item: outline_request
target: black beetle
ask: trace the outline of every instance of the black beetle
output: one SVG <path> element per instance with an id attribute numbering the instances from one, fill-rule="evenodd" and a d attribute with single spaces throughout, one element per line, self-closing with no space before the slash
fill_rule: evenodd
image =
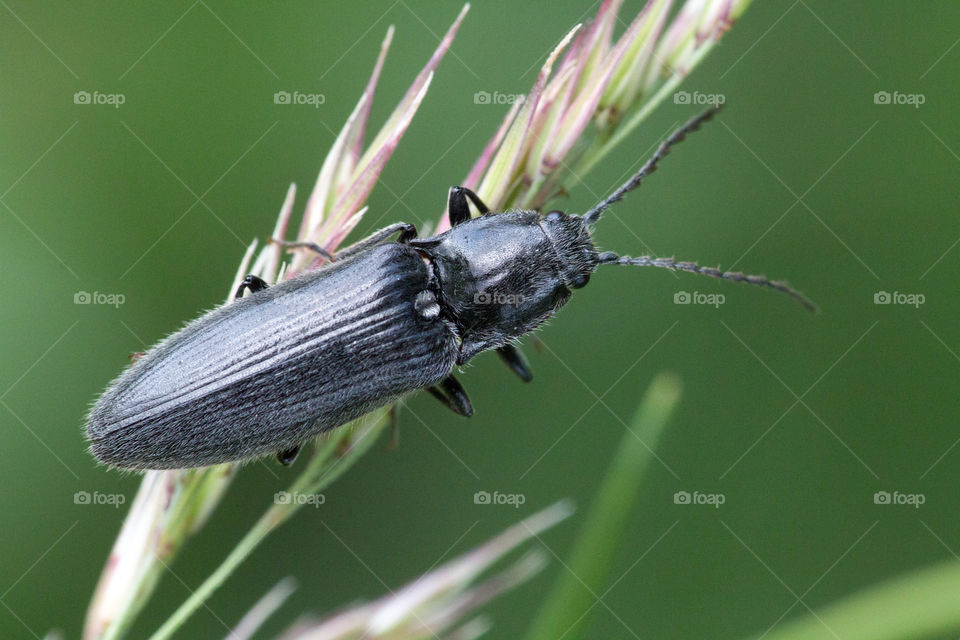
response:
<path id="1" fill-rule="evenodd" d="M 687 122 L 660 145 L 654 155 L 633 177 L 583 216 L 519 210 L 493 214 L 468 188 L 452 187 L 447 205 L 452 228 L 434 237 L 419 239 L 413 226 L 402 222 L 383 229 L 339 253 L 331 263 L 271 287 L 257 277 L 249 275 L 239 287 L 236 300 L 206 314 L 156 345 L 114 381 L 91 409 L 87 430 L 95 457 L 117 467 L 147 469 L 189 468 L 276 454 L 285 465 L 291 463 L 301 445 L 323 432 L 341 425 L 423 387 L 457 413 L 468 417 L 473 411 L 466 393 L 451 371 L 480 352 L 494 348 L 519 377 L 528 381 L 532 374 L 513 341 L 537 327 L 568 301 L 572 290 L 583 287 L 599 265 L 613 264 L 663 267 L 769 287 L 785 292 L 812 308 L 806 297 L 781 282 L 662 258 L 630 258 L 596 250 L 589 230 L 605 210 L 641 183 L 672 146 L 713 116 L 713 108 Z M 471 218 L 468 200 L 481 212 Z"/>

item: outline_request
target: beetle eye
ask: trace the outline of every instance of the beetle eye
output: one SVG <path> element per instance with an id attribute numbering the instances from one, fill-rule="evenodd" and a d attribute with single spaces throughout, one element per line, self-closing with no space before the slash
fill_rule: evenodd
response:
<path id="1" fill-rule="evenodd" d="M 570 287 L 576 289 L 582 288 L 584 286 L 589 282 L 590 278 L 590 274 L 589 273 L 585 274 L 580 274 L 576 276 L 572 279 L 570 283 Z"/>
<path id="2" fill-rule="evenodd" d="M 563 212 L 557 210 L 553 210 L 548 213 L 545 218 L 546 222 L 557 222 L 563 217 Z"/>

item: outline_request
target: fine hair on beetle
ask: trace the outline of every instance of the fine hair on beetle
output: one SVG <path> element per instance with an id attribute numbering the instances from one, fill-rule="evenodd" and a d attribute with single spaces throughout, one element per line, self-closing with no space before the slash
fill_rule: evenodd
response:
<path id="1" fill-rule="evenodd" d="M 458 415 L 472 416 L 470 397 L 452 372 L 482 351 L 494 350 L 514 373 L 524 381 L 532 380 L 530 368 L 515 342 L 550 318 L 601 265 L 651 266 L 700 274 L 769 288 L 788 294 L 813 311 L 810 300 L 783 282 L 666 258 L 621 256 L 596 250 L 590 231 L 607 209 L 641 184 L 673 146 L 715 114 L 717 106 L 689 120 L 663 142 L 635 175 L 583 215 L 522 210 L 492 213 L 475 193 L 463 187 L 451 187 L 448 197 L 449 230 L 431 237 L 419 238 L 413 224 L 395 223 L 332 255 L 313 243 L 276 241 L 285 246 L 315 251 L 328 263 L 271 286 L 253 274 L 243 279 L 233 301 L 206 313 L 147 351 L 111 384 L 88 413 L 87 430 L 93 454 L 105 464 L 128 469 L 190 468 L 273 455 L 283 464 L 292 464 L 301 446 L 326 432 L 423 388 Z M 471 202 L 480 215 L 471 215 Z"/>

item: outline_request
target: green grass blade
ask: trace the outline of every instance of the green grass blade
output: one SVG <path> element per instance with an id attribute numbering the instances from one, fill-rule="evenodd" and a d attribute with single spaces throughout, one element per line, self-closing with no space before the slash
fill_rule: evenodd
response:
<path id="1" fill-rule="evenodd" d="M 809 640 L 842 638 L 846 640 L 894 640 L 941 637 L 948 632 L 960 630 L 960 562 L 951 561 L 909 573 L 869 587 L 842 599 L 833 604 L 783 625 L 764 636 L 766 640 Z"/>
<path id="2" fill-rule="evenodd" d="M 570 638 L 584 637 L 580 630 L 598 594 L 603 592 L 610 563 L 640 488 L 642 479 L 654 458 L 654 452 L 666 424 L 680 397 L 680 382 L 676 377 L 661 374 L 652 383 L 644 397 L 610 467 L 577 540 L 566 571 L 558 581 L 536 617 L 527 636 L 527 640 L 556 640 L 561 637 Z"/>

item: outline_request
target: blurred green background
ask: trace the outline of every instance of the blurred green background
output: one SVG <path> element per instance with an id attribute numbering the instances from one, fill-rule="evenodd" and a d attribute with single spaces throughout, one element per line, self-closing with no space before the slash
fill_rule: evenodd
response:
<path id="1" fill-rule="evenodd" d="M 959 328 L 957 191 L 960 4 L 782 1 L 757 1 L 681 88 L 726 96 L 723 116 L 676 149 L 657 174 L 598 227 L 600 245 L 633 255 L 655 252 L 787 279 L 817 301 L 823 313 L 811 316 L 785 297 L 747 287 L 655 270 L 608 269 L 595 278 L 527 348 L 536 380 L 521 385 L 491 353 L 478 357 L 461 377 L 478 415 L 462 421 L 423 393 L 408 402 L 428 426 L 402 413 L 398 450 L 376 449 L 327 492 L 322 509 L 306 509 L 258 550 L 208 605 L 232 624 L 279 578 L 294 574 L 302 586 L 267 629 L 275 632 L 302 611 L 324 612 L 396 587 L 560 497 L 587 506 L 641 394 L 657 371 L 672 370 L 684 379 L 685 393 L 615 561 L 609 588 L 593 611 L 589 637 L 737 637 L 757 632 L 882 579 L 956 555 L 960 548 L 957 513 Z M 96 467 L 81 431 L 86 407 L 136 352 L 222 300 L 247 242 L 270 233 L 287 185 L 297 182 L 299 215 L 324 155 L 363 88 L 388 24 L 398 27 L 371 116 L 378 128 L 459 10 L 458 2 L 291 2 L 243 5 L 203 0 L 141 7 L 118 2 L 4 3 L 0 11 L 0 194 L 0 315 L 0 388 L 3 461 L 0 637 L 26 637 L 57 626 L 75 639 L 101 568 L 139 482 L 137 476 Z M 569 27 L 597 11 L 586 1 L 514 3 L 504 0 L 474 4 L 422 107 L 370 199 L 370 211 L 356 235 L 398 220 L 422 224 L 439 216 L 448 186 L 460 182 L 507 108 L 474 102 L 475 91 L 526 93 L 547 51 Z M 247 466 L 212 520 L 170 569 L 132 636 L 150 633 L 197 586 L 296 471 Z M 700 107 L 666 102 L 560 206 L 582 212 L 612 188 L 642 153 Z M 500 638 L 518 636 L 562 565 L 554 559 L 546 574 L 490 606 Z M 562 559 L 583 519 L 577 514 L 542 539 Z M 201 609 L 180 637 L 220 637 L 226 632 L 216 617 Z M 74 505 L 73 494 L 81 490 L 124 494 L 125 507 Z M 324 93 L 320 108 L 273 104 L 279 90 Z M 525 494 L 522 508 L 473 504 L 479 490 Z M 121 107 L 74 104 L 76 91 L 125 94 Z M 724 294 L 722 307 L 673 304 L 678 291 Z M 724 494 L 720 508 L 673 503 L 677 491 Z M 123 306 L 74 305 L 77 291 L 123 294 Z M 877 491 L 924 495 L 921 507 L 874 504 Z M 924 295 L 922 306 L 874 304 L 879 291 Z M 874 104 L 877 91 L 925 96 L 920 106 Z M 621 14 L 629 20 L 643 3 L 631 0 Z"/>

